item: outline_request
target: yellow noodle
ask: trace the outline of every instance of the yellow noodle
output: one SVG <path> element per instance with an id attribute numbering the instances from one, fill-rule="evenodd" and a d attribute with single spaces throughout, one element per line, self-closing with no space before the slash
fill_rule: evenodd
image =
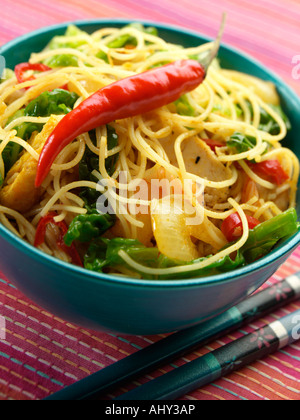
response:
<path id="1" fill-rule="evenodd" d="M 27 122 L 34 123 L 46 124 L 50 117 L 35 117 L 23 116 L 25 117 L 21 117 L 17 118 L 10 123 L 5 128 L 6 131 L 10 131 L 14 129 L 14 127 L 15 127 Z"/>
<path id="2" fill-rule="evenodd" d="M 103 191 L 103 188 L 97 184 L 93 182 L 89 181 L 78 181 L 69 184 L 61 188 L 58 192 L 54 194 L 48 202 L 43 209 L 42 213 L 41 211 L 41 216 L 45 216 L 51 209 L 52 207 L 60 198 L 62 196 L 67 192 L 74 189 L 79 188 L 86 187 L 94 189 L 99 191 Z"/>
<path id="3" fill-rule="evenodd" d="M 156 269 L 139 264 L 122 250 L 119 255 L 128 265 L 111 268 L 110 273 L 140 278 L 140 273 L 154 275 L 170 275 L 199 270 L 240 249 L 247 240 L 249 231 L 245 211 L 262 221 L 281 213 L 275 202 L 279 195 L 285 193 L 289 195 L 288 207 L 294 207 L 300 170 L 299 162 L 294 153 L 281 145 L 287 134 L 286 125 L 281 116 L 271 105 L 279 104 L 279 98 L 274 89 L 262 81 L 256 83 L 246 75 L 221 69 L 216 59 L 209 69 L 204 83 L 185 96 L 194 111 L 192 115 L 179 115 L 175 104 L 161 107 L 150 113 L 110 122 L 118 135 L 118 145 L 109 149 L 107 127 L 103 126 L 95 130 L 95 144 L 91 133 L 81 134 L 59 154 L 43 184 L 43 193 L 38 203 L 24 215 L 0 205 L 0 222 L 13 232 L 33 244 L 37 222 L 51 210 L 57 213 L 56 221 L 70 221 L 77 215 L 86 213 L 85 203 L 78 193 L 82 188 L 92 188 L 105 195 L 117 216 L 121 235 L 127 238 L 138 238 L 148 226 L 136 213 L 140 206 L 150 209 L 151 201 L 150 196 L 145 199 L 136 194 L 142 180 L 149 183 L 154 179 L 179 182 L 183 189 L 184 199 L 192 208 L 196 215 L 202 215 L 204 221 L 212 221 L 219 228 L 223 220 L 234 212 L 239 212 L 243 225 L 243 235 L 237 242 L 225 249 L 214 251 L 214 255 L 196 264 L 162 269 Z M 78 41 L 81 45 L 77 48 L 47 48 L 39 53 L 32 53 L 29 63 L 39 63 L 61 54 L 70 55 L 78 60 L 78 65 L 53 69 L 36 74 L 34 79 L 18 83 L 15 76 L 0 85 L 0 173 L 2 178 L 6 177 L 3 151 L 11 141 L 21 146 L 37 162 L 40 154 L 27 142 L 18 137 L 15 128 L 25 123 L 46 124 L 50 117 L 38 117 L 22 116 L 7 124 L 8 120 L 42 93 L 68 84 L 68 88 L 79 95 L 75 108 L 95 91 L 116 81 L 174 60 L 205 55 L 213 44 L 209 43 L 191 48 L 183 48 L 131 26 L 120 29 L 103 28 L 90 35 L 81 32 L 74 37 L 60 37 L 61 44 Z M 215 149 L 215 155 L 221 165 L 228 168 L 229 179 L 212 180 L 198 173 L 190 173 L 183 152 L 183 142 L 187 143 L 193 138 L 218 140 L 224 145 Z M 279 187 L 257 176 L 247 165 L 247 161 L 261 162 L 268 159 L 278 159 L 290 179 Z M 99 166 L 92 173 L 98 182 L 78 180 L 78 166 L 87 151 L 99 159 Z M 247 202 L 243 203 L 243 180 L 240 176 L 240 169 L 261 188 L 268 192 L 266 201 L 259 197 L 253 197 Z M 235 132 L 254 137 L 256 142 L 255 146 L 241 153 L 234 153 L 226 143 Z M 278 123 L 279 131 L 275 136 L 260 130 L 260 112 L 262 108 Z M 211 196 L 222 197 L 211 205 L 201 201 L 193 189 L 196 184 L 212 190 Z M 109 48 L 109 44 L 123 35 L 134 37 L 137 41 L 134 47 Z M 50 240 L 48 245 L 44 244 L 39 249 L 65 261 L 69 260 L 65 253 L 57 249 L 51 249 Z M 222 245 L 224 241 L 217 228 L 209 233 L 214 243 Z M 165 140 L 172 142 L 176 165 L 163 146 Z M 117 162 L 112 174 L 107 168 L 106 159 L 110 157 L 116 157 Z M 18 172 L 11 175 L 6 185 L 12 186 L 18 177 Z M 108 62 L 96 56 L 100 50 L 106 54 Z M 222 191 L 229 189 L 229 196 L 222 196 Z M 199 243 L 199 249 L 205 249 L 206 245 Z M 185 180 L 193 181 L 185 187 Z"/>

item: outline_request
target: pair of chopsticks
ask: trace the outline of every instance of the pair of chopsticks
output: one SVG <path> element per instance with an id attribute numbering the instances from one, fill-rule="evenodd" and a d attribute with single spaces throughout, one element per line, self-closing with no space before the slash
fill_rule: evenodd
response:
<path id="1" fill-rule="evenodd" d="M 129 356 L 46 398 L 45 400 L 93 400 L 103 397 L 113 390 L 128 382 L 178 358 L 227 334 L 254 320 L 258 319 L 295 300 L 300 298 L 300 272 L 299 272 L 253 295 L 222 314 L 209 321 L 175 333 Z M 115 398 L 115 400 L 169 400 L 178 398 L 250 363 L 260 359 L 300 339 L 300 309 L 257 330 L 192 361 Z"/>

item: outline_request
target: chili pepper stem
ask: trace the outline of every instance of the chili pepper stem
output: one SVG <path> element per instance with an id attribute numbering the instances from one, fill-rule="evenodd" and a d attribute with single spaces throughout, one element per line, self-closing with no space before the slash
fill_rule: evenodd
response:
<path id="1" fill-rule="evenodd" d="M 218 33 L 217 37 L 214 42 L 212 48 L 208 53 L 203 59 L 201 57 L 201 64 L 205 70 L 206 73 L 213 60 L 217 57 L 220 47 L 222 38 L 224 33 L 227 15 L 226 13 L 223 13 L 221 24 Z"/>

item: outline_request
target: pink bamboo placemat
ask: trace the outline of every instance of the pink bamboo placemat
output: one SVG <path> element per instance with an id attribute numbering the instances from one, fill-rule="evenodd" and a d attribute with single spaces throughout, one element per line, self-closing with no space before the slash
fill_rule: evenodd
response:
<path id="1" fill-rule="evenodd" d="M 20 35 L 41 27 L 67 21 L 100 18 L 125 18 L 150 20 L 182 26 L 212 36 L 216 33 L 222 11 L 228 11 L 228 21 L 224 41 L 253 56 L 279 75 L 300 95 L 300 69 L 296 66 L 300 61 L 300 3 L 295 0 L 278 1 L 272 0 L 213 0 L 182 0 L 178 2 L 171 0 L 124 0 L 120 1 L 72 0 L 37 0 L 33 3 L 23 0 L 0 0 L 0 45 Z M 17 290 L 9 281 L 0 274 L 0 319 L 5 319 L 5 339 L 0 340 L 0 399 L 38 400 L 152 343 L 161 339 L 164 335 L 145 337 L 124 337 L 87 330 L 60 319 L 42 309 Z M 184 396 L 183 400 L 300 400 L 300 344 L 296 343 L 261 361 L 256 362 L 205 387 Z M 133 387 L 189 361 L 287 313 L 300 308 L 300 300 L 269 316 L 188 355 L 130 385 L 128 389 Z M 281 278 L 300 270 L 300 250 L 299 248 L 265 285 L 275 284 Z"/>

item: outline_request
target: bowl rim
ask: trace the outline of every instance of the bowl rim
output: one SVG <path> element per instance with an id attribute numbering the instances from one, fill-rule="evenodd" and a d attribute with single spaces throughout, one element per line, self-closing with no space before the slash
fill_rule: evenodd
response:
<path id="1" fill-rule="evenodd" d="M 300 243 L 300 231 L 295 234 L 285 243 L 264 257 L 257 261 L 240 268 L 224 273 L 214 275 L 184 279 L 158 280 L 151 280 L 126 277 L 95 272 L 71 264 L 58 259 L 43 252 L 33 246 L 24 240 L 18 237 L 6 227 L 0 223 L 0 236 L 14 246 L 19 250 L 40 263 L 53 266 L 53 263 L 62 270 L 66 270 L 76 275 L 80 275 L 83 281 L 91 281 L 99 284 L 99 281 L 103 281 L 136 287 L 160 287 L 177 288 L 222 283 L 236 280 L 240 277 L 254 273 L 271 264 L 282 257 L 292 252 Z M 150 20 L 141 19 L 111 18 L 99 18 L 95 19 L 73 20 L 40 28 L 26 33 L 0 46 L 0 54 L 24 41 L 41 34 L 45 34 L 50 31 L 55 31 L 63 29 L 72 24 L 80 27 L 84 26 L 103 25 L 124 25 L 134 22 L 139 22 L 145 25 L 154 26 L 158 29 L 180 33 L 196 37 L 205 42 L 210 42 L 212 38 L 200 32 L 172 24 Z M 290 99 L 300 106 L 300 98 L 294 90 L 279 76 L 269 69 L 257 59 L 235 47 L 223 43 L 221 48 L 237 55 L 249 61 L 271 77 L 277 86 L 281 86 L 288 92 Z"/>

